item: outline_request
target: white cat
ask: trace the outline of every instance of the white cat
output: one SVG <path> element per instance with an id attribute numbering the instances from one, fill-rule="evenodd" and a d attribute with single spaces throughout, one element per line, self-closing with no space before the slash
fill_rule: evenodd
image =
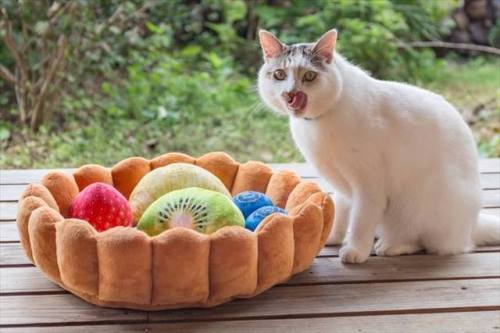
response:
<path id="1" fill-rule="evenodd" d="M 379 238 L 375 246 L 376 254 L 390 256 L 413 253 L 425 249 L 428 253 L 453 254 L 469 251 L 474 245 L 500 244 L 500 219 L 495 216 L 480 215 L 481 205 L 481 191 L 475 142 L 470 130 L 454 107 L 437 94 L 407 84 L 376 80 L 335 52 L 337 30 L 329 30 L 316 43 L 285 45 L 269 32 L 261 30 L 259 34 L 265 62 L 259 72 L 258 89 L 262 99 L 271 109 L 289 116 L 292 136 L 303 155 L 335 189 L 336 215 L 329 244 L 339 244 L 345 240 L 339 255 L 344 262 L 361 263 L 368 259 L 376 234 Z"/>

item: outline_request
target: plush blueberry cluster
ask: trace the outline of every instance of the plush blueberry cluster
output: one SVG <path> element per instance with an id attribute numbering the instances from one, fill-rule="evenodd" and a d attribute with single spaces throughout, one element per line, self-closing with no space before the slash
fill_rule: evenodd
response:
<path id="1" fill-rule="evenodd" d="M 287 214 L 285 210 L 279 207 L 274 206 L 272 201 L 269 197 L 262 193 L 253 191 L 247 191 L 238 194 L 233 197 L 233 201 L 242 213 L 245 219 L 245 227 L 249 230 L 254 231 L 261 222 L 268 216 L 275 213 Z"/>

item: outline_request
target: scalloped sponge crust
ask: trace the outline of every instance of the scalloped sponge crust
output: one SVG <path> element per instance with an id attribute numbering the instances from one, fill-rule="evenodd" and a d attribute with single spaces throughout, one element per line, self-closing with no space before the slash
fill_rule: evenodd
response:
<path id="1" fill-rule="evenodd" d="M 28 258 L 51 280 L 67 290 L 89 302 L 100 306 L 146 310 L 159 310 L 192 307 L 211 307 L 238 298 L 252 297 L 288 279 L 293 275 L 308 268 L 326 241 L 332 227 L 334 208 L 333 200 L 314 183 L 301 181 L 300 177 L 292 171 L 279 171 L 275 173 L 264 163 L 253 161 L 239 164 L 224 152 L 212 152 L 198 158 L 179 153 L 168 153 L 150 160 L 139 157 L 128 158 L 109 168 L 91 164 L 83 166 L 71 174 L 51 172 L 44 176 L 40 184 L 30 184 L 22 195 L 18 208 L 17 224 L 22 246 Z M 233 195 L 250 189 L 266 193 L 276 205 L 289 211 L 288 215 L 273 214 L 265 219 L 254 232 L 241 227 L 227 226 L 208 236 L 189 229 L 175 228 L 152 237 L 132 227 L 116 227 L 99 233 L 86 221 L 68 218 L 68 209 L 72 201 L 83 188 L 94 182 L 104 182 L 112 185 L 127 198 L 141 178 L 153 169 L 176 162 L 193 163 L 215 174 Z"/>

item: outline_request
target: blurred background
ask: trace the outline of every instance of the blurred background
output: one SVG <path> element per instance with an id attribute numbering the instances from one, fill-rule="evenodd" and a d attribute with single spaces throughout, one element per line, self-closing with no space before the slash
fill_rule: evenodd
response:
<path id="1" fill-rule="evenodd" d="M 185 0 L 141 1 L 98 0 L 92 1 L 0 0 L 0 168 L 73 167 L 87 163 L 110 165 L 130 155 L 151 157 L 170 151 L 179 151 L 194 155 L 222 149 L 240 160 L 256 159 L 271 162 L 289 162 L 302 160 L 289 135 L 287 119 L 271 113 L 259 102 L 255 87 L 256 73 L 261 63 L 261 55 L 256 38 L 258 28 L 267 28 L 287 43 L 313 41 L 333 26 L 339 30 L 338 51 L 379 78 L 410 82 L 442 94 L 458 108 L 473 129 L 482 157 L 500 157 L 500 0 Z"/>

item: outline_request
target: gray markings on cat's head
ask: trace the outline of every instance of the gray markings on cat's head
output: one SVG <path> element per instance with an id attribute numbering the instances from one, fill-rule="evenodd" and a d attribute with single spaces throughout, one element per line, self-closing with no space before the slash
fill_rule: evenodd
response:
<path id="1" fill-rule="evenodd" d="M 319 70 L 324 69 L 324 65 L 322 59 L 319 55 L 315 53 L 313 49 L 314 45 L 313 43 L 302 43 L 289 45 L 284 46 L 283 51 L 280 56 L 276 57 L 273 61 L 273 65 L 282 68 L 286 68 L 291 66 L 295 66 L 297 67 L 309 64 L 315 67 Z"/>

